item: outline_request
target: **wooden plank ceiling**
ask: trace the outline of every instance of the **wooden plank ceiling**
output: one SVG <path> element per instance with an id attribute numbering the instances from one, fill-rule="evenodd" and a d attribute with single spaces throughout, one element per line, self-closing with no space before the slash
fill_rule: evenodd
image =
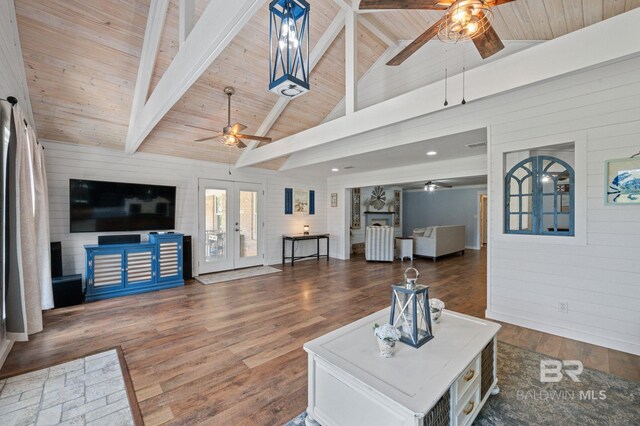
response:
<path id="1" fill-rule="evenodd" d="M 133 95 L 150 0 L 15 0 L 19 30 L 31 100 L 39 137 L 43 139 L 124 149 Z M 189 124 L 218 130 L 226 124 L 226 98 L 222 91 L 228 84 L 237 88 L 232 103 L 232 121 L 246 124 L 248 134 L 256 131 L 276 102 L 277 96 L 267 91 L 268 65 L 268 10 L 266 4 L 157 126 L 141 146 L 140 151 L 221 162 L 235 162 L 241 151 L 236 148 L 229 150 L 215 141 L 197 143 L 192 140 L 207 136 L 208 132 L 185 127 Z M 640 6 L 640 0 L 519 0 L 494 8 L 494 27 L 504 40 L 545 40 L 554 38 Z M 311 74 L 311 92 L 289 103 L 268 135 L 276 140 L 320 124 L 344 95 L 344 32 L 332 44 Z M 370 14 L 371 19 L 400 40 L 408 40 L 416 37 L 440 17 L 440 12 L 418 11 L 388 11 Z M 171 0 L 151 86 L 153 90 L 178 51 L 178 0 Z M 366 72 L 387 47 L 364 27 L 360 26 L 358 49 L 359 74 Z M 339 11 L 334 0 L 312 0 L 311 45 L 318 40 Z M 196 0 L 196 17 L 201 14 L 209 0 Z M 261 165 L 268 168 L 279 168 L 283 159 Z"/>

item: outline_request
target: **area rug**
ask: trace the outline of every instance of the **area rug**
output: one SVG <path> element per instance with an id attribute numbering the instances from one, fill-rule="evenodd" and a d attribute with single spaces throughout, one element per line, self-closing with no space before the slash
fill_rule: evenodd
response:
<path id="1" fill-rule="evenodd" d="M 46 368 L 37 370 L 0 380 L 0 425 L 55 425 L 59 424 L 100 426 L 125 425 L 142 425 L 140 413 L 124 358 L 119 347 Z"/>
<path id="2" fill-rule="evenodd" d="M 201 275 L 195 278 L 199 282 L 206 285 L 211 284 L 242 279 L 247 278 L 280 272 L 282 272 L 282 270 L 268 266 L 258 266 L 260 267 L 255 267 L 223 272 Z"/>
<path id="3" fill-rule="evenodd" d="M 617 426 L 640 425 L 640 382 L 629 381 L 609 374 L 586 368 L 576 377 L 580 382 L 575 382 L 565 374 L 559 382 L 545 383 L 540 382 L 540 361 L 554 358 L 539 353 L 526 350 L 504 343 L 499 343 L 498 352 L 498 376 L 500 391 L 498 395 L 490 397 L 473 424 L 479 426 L 546 425 L 606 425 Z M 305 412 L 289 422 L 284 426 L 299 426 L 304 425 Z"/>

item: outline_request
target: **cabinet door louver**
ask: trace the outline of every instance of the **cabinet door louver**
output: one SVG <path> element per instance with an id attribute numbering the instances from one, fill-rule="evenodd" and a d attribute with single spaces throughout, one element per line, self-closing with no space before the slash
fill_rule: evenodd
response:
<path id="1" fill-rule="evenodd" d="M 159 262 L 160 278 L 175 276 L 179 274 L 178 246 L 178 242 L 161 242 L 159 245 Z"/>
<path id="2" fill-rule="evenodd" d="M 127 252 L 127 275 L 129 283 L 147 282 L 152 280 L 152 251 L 141 251 L 139 252 Z"/>
<path id="3" fill-rule="evenodd" d="M 122 285 L 122 254 L 118 253 L 114 253 L 112 254 L 95 254 L 93 259 L 94 263 L 94 280 L 93 285 L 97 287 L 115 285 Z"/>

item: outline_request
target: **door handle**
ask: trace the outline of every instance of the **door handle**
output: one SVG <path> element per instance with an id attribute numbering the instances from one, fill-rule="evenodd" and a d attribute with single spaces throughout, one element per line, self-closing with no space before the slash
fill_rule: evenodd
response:
<path id="1" fill-rule="evenodd" d="M 241 230 L 239 228 L 235 228 L 235 231 L 238 232 Z"/>

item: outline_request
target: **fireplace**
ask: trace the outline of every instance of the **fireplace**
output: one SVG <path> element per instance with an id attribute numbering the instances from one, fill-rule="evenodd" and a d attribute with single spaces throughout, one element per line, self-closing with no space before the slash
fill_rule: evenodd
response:
<path id="1" fill-rule="evenodd" d="M 392 226 L 393 222 L 394 214 L 393 212 L 364 212 L 365 216 L 365 226 L 371 226 L 375 225 L 384 226 Z"/>

